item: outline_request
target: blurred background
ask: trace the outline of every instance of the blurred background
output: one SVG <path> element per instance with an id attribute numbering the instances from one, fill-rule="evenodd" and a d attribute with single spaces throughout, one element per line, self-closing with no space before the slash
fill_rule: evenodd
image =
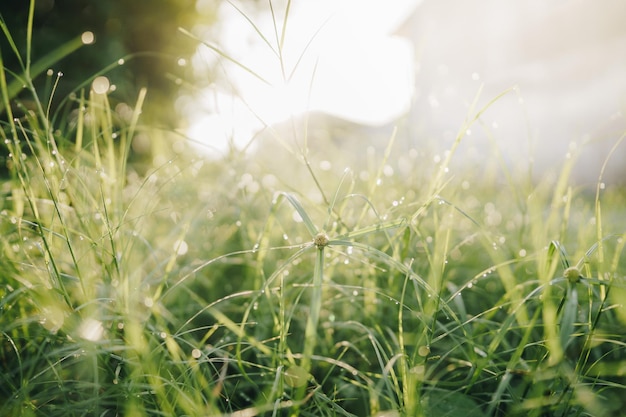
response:
<path id="1" fill-rule="evenodd" d="M 399 149 L 419 149 L 436 158 L 449 148 L 464 120 L 502 92 L 509 91 L 483 114 L 478 122 L 467 130 L 455 162 L 475 164 L 499 152 L 511 167 L 531 165 L 537 178 L 567 158 L 581 154 L 574 177 L 583 184 L 594 184 L 606 155 L 625 130 L 626 79 L 626 3 L 616 0 L 599 2 L 565 0 L 504 3 L 493 0 L 395 0 L 387 2 L 346 0 L 292 1 L 287 15 L 287 1 L 255 1 L 183 0 L 135 1 L 37 0 L 33 39 L 33 60 L 87 30 L 95 34 L 95 44 L 83 47 L 53 67 L 64 74 L 56 96 L 62 97 L 77 89 L 108 65 L 124 60 L 105 74 L 115 88 L 110 94 L 113 101 L 133 103 L 139 88 L 149 87 L 145 119 L 186 134 L 210 155 L 221 155 L 233 148 L 261 148 L 269 132 L 280 130 L 286 121 L 294 120 L 316 133 L 308 137 L 310 147 L 323 146 L 330 136 L 345 153 L 371 146 L 384 147 L 395 126 Z M 20 50 L 24 50 L 28 2 L 1 2 L 0 13 Z M 626 145 L 617 148 L 606 174 L 612 182 L 626 182 Z M 3 39 L 1 46 L 5 66 L 17 72 L 17 63 Z M 290 130 L 295 137 L 304 127 Z"/>
<path id="2" fill-rule="evenodd" d="M 178 32 L 177 27 L 190 27 L 199 19 L 195 9 L 196 0 L 138 0 L 130 2 L 121 0 L 100 1 L 82 0 L 36 0 L 34 4 L 34 14 L 31 61 L 35 63 L 56 49 L 87 32 L 94 33 L 94 42 L 79 49 L 50 67 L 54 78 L 59 71 L 63 74 L 58 86 L 54 102 L 58 105 L 66 96 L 82 87 L 87 87 L 96 75 L 111 66 L 106 72 L 114 91 L 110 95 L 113 101 L 134 103 L 140 88 L 147 87 L 149 91 L 146 116 L 170 126 L 176 125 L 180 119 L 172 112 L 174 99 L 179 89 L 176 79 L 189 77 L 191 73 L 185 62 L 195 51 L 197 45 Z M 30 1 L 2 1 L 0 5 L 0 14 L 24 61 L 26 57 L 27 23 Z M 5 36 L 0 36 L 0 48 L 5 67 L 15 74 L 21 74 L 19 61 L 11 49 Z M 43 90 L 50 77 L 44 72 L 35 79 L 36 86 Z M 27 105 L 30 98 L 24 90 L 20 97 Z M 210 22 L 211 14 L 202 17 Z M 121 59 L 124 65 L 116 65 Z"/>

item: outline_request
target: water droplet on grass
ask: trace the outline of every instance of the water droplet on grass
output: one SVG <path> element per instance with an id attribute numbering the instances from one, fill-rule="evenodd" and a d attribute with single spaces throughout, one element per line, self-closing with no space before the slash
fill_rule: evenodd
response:
<path id="1" fill-rule="evenodd" d="M 82 338 L 90 341 L 95 342 L 101 339 L 104 333 L 104 329 L 101 322 L 97 320 L 91 318 L 87 318 L 81 325 L 79 330 L 79 334 Z"/>
<path id="2" fill-rule="evenodd" d="M 110 82 L 108 78 L 104 76 L 98 76 L 93 80 L 92 84 L 92 88 L 95 94 L 105 94 L 109 91 L 110 85 L 111 87 Z"/>
<path id="3" fill-rule="evenodd" d="M 89 45 L 93 43 L 94 43 L 95 39 L 94 33 L 90 31 L 86 31 L 81 34 L 81 42 L 85 45 Z"/>

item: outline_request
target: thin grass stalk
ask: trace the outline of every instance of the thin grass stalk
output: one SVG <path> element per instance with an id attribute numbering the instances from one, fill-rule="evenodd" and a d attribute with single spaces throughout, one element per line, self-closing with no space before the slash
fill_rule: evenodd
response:
<path id="1" fill-rule="evenodd" d="M 406 350 L 404 327 L 404 309 L 407 286 L 411 279 L 410 274 L 406 274 L 403 284 L 398 311 L 398 343 L 400 351 L 399 365 L 400 369 L 400 376 L 402 383 L 401 391 L 402 403 L 403 408 L 406 415 L 415 416 L 421 415 L 420 404 L 421 392 L 420 387 L 421 383 L 420 379 L 423 378 L 425 359 L 426 355 L 421 355 L 420 349 L 425 346 L 421 346 L 421 339 L 417 339 L 416 349 L 419 354 L 411 360 Z M 411 270 L 413 259 L 408 266 L 408 270 Z M 422 358 L 419 364 L 415 362 L 418 357 Z M 379 410 L 371 410 L 374 413 Z M 413 331 L 417 333 L 417 328 Z"/>
<path id="2" fill-rule="evenodd" d="M 26 64 L 24 69 L 25 71 L 25 76 L 28 80 L 32 80 L 30 72 L 31 62 L 32 39 L 32 35 L 35 7 L 36 0 L 31 0 L 29 6 L 27 21 L 26 42 Z"/>
<path id="3" fill-rule="evenodd" d="M 59 290 L 69 308 L 74 308 L 71 296 L 67 290 L 57 264 L 55 255 L 46 228 L 44 227 L 45 221 L 40 214 L 37 203 L 37 198 L 30 184 L 27 166 L 20 162 L 16 164 L 18 174 L 22 188 L 30 209 L 35 219 L 37 233 L 42 240 L 44 248 L 44 253 L 48 266 L 48 272 L 53 286 Z M 50 196 L 53 196 L 47 176 L 39 158 L 34 158 L 41 173 L 45 186 Z M 35 155 L 37 155 L 31 140 L 30 140 L 26 131 L 20 121 L 18 122 L 21 132 L 24 136 L 31 152 Z M 14 162 L 17 162 L 17 156 L 14 156 Z"/>
<path id="4" fill-rule="evenodd" d="M 602 226 L 602 217 L 601 200 L 600 196 L 602 188 L 603 178 L 607 167 L 610 160 L 618 148 L 626 138 L 626 130 L 619 138 L 610 150 L 602 165 L 598 179 L 596 184 L 595 203 L 596 231 L 596 237 L 598 244 L 597 255 L 598 259 L 598 263 L 601 269 L 598 272 L 598 279 L 605 279 L 604 275 L 607 271 L 604 261 L 604 247 L 603 242 L 604 238 L 604 234 Z M 601 294 L 603 299 L 606 298 L 605 288 L 604 286 L 600 288 Z"/>
<path id="5" fill-rule="evenodd" d="M 325 245 L 318 245 L 317 249 L 312 286 L 312 292 L 309 310 L 309 314 L 305 328 L 303 354 L 300 365 L 308 374 L 311 370 L 311 361 L 317 344 L 318 332 L 318 325 L 322 302 L 322 286 L 324 274 L 325 252 Z M 298 390 L 295 400 L 301 400 L 304 396 L 307 384 L 303 384 Z"/>

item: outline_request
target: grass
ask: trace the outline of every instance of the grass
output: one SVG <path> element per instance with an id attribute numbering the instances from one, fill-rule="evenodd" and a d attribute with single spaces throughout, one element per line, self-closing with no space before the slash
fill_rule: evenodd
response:
<path id="1" fill-rule="evenodd" d="M 554 166 L 558 174 L 537 184 L 500 167 L 457 173 L 448 170 L 454 148 L 436 165 L 418 150 L 403 151 L 391 138 L 384 152 L 370 152 L 368 162 L 344 171 L 318 169 L 322 160 L 342 164 L 322 150 L 310 154 L 308 144 L 294 144 L 292 157 L 265 160 L 233 152 L 218 161 L 202 160 L 172 135 L 141 124 L 142 91 L 127 118 L 113 111 L 106 95 L 80 91 L 53 115 L 32 84 L 29 58 L 21 75 L 37 108 L 17 117 L 11 113 L 15 94 L 1 69 L 0 87 L 5 115 L 1 132 L 7 150 L 8 177 L 2 182 L 0 205 L 0 368 L 0 414 L 15 416 L 297 415 L 444 416 L 618 416 L 624 410 L 626 297 L 624 194 L 610 183 L 591 191 L 571 184 L 567 175 L 576 166 L 573 158 Z M 140 133 L 160 144 L 150 168 L 128 163 L 131 144 Z M 459 131 L 463 132 L 486 110 L 474 107 Z"/>

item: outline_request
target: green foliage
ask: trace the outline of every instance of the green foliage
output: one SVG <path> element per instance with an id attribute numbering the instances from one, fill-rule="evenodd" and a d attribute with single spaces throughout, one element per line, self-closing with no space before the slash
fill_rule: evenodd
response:
<path id="1" fill-rule="evenodd" d="M 117 88 L 116 99 L 130 104 L 142 88 L 148 88 L 153 99 L 148 102 L 143 110 L 146 116 L 167 126 L 175 126 L 177 122 L 171 98 L 180 86 L 174 80 L 189 77 L 191 67 L 178 65 L 180 58 L 188 62 L 195 51 L 196 45 L 177 31 L 179 27 L 190 28 L 197 22 L 196 0 L 160 0 L 157 5 L 151 0 L 126 1 L 118 0 L 98 2 L 82 0 L 68 0 L 62 1 L 40 0 L 34 1 L 0 2 L 0 15 L 2 23 L 12 35 L 12 44 L 21 52 L 17 54 L 7 54 L 12 45 L 4 37 L 0 42 L 0 49 L 3 53 L 6 67 L 10 73 L 10 79 L 20 79 L 28 60 L 32 58 L 41 66 L 40 71 L 31 71 L 30 77 L 39 91 L 44 91 L 51 80 L 44 73 L 50 68 L 55 76 L 59 71 L 64 74 L 63 81 L 58 85 L 53 111 L 68 96 L 106 68 L 106 74 Z M 94 34 L 95 43 L 77 50 L 82 34 L 88 31 Z M 57 50 L 60 45 L 74 45 L 74 49 L 62 55 L 51 51 Z M 28 106 L 32 99 L 30 93 L 21 91 L 22 102 Z M 113 65 L 121 59 L 125 61 L 123 65 Z"/>
<path id="2" fill-rule="evenodd" d="M 618 415 L 624 407 L 626 311 L 622 303 L 626 290 L 623 211 L 625 195 L 615 190 L 577 190 L 567 181 L 574 159 L 554 168 L 559 175 L 536 184 L 502 171 L 448 172 L 454 149 L 437 165 L 418 151 L 395 149 L 392 135 L 386 150 L 370 152 L 368 161 L 341 172 L 315 168 L 334 155 L 280 137 L 278 142 L 293 144 L 291 158 L 282 158 L 277 143 L 264 143 L 266 155 L 248 156 L 235 152 L 217 161 L 204 161 L 176 137 L 142 124 L 139 116 L 147 93 L 141 89 L 126 115 L 111 107 L 108 96 L 86 90 L 78 93 L 66 112 L 52 118 L 33 83 L 27 84 L 35 102 L 34 110 L 14 118 L 6 72 L 0 69 L 0 90 L 7 115 L 0 132 L 6 146 L 9 177 L 0 188 L 0 415 L 33 416 L 273 415 L 470 416 Z M 151 165 L 129 163 L 130 146 L 140 135 L 149 135 L 159 146 Z M 472 108 L 462 133 L 487 109 Z"/>

